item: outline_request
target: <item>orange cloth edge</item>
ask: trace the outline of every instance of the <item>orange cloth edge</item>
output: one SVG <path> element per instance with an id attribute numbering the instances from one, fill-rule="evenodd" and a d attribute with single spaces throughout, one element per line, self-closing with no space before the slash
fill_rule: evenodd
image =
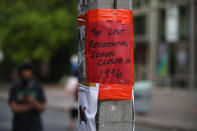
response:
<path id="1" fill-rule="evenodd" d="M 120 9 L 93 9 L 95 10 L 90 10 L 84 14 L 79 16 L 78 17 L 78 26 L 85 25 L 88 30 L 88 23 L 103 21 L 121 21 L 123 25 L 124 24 L 130 24 L 131 26 L 131 35 L 132 53 L 133 51 L 133 42 L 134 44 L 133 37 L 133 29 L 132 10 Z M 132 100 L 132 94 L 133 84 L 134 86 L 133 78 L 134 64 L 131 64 L 131 83 L 129 84 L 100 84 L 99 82 L 99 93 L 98 100 Z M 86 65 L 86 74 L 88 77 L 89 70 L 87 63 Z M 86 58 L 88 58 L 87 55 L 87 47 L 86 45 L 85 54 Z M 86 36 L 86 43 L 87 43 L 89 39 L 87 34 Z M 110 88 L 110 92 L 108 92 L 106 91 L 109 86 Z M 133 55 L 133 54 L 131 54 L 131 58 L 134 62 Z M 87 62 L 88 64 L 88 59 L 86 59 L 86 64 Z M 130 93 L 127 92 L 129 91 Z M 121 89 L 120 87 L 121 85 Z M 112 94 L 113 92 L 113 96 Z"/>
<path id="2" fill-rule="evenodd" d="M 99 93 L 98 100 L 132 100 L 132 86 L 134 85 L 130 84 L 99 84 Z M 111 91 L 108 91 L 109 90 Z"/>
<path id="3" fill-rule="evenodd" d="M 131 18 L 132 18 L 133 15 L 132 10 L 122 9 L 110 9 L 106 8 L 108 9 L 96 9 L 87 11 L 86 13 L 79 16 L 78 17 L 78 26 L 82 25 L 86 25 L 86 24 L 91 22 L 106 21 L 122 21 L 122 24 L 131 24 L 133 23 Z"/>

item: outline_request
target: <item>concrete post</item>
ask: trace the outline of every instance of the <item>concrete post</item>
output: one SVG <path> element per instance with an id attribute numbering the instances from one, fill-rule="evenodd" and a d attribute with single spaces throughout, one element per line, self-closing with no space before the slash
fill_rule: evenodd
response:
<path id="1" fill-rule="evenodd" d="M 191 0 L 190 3 L 190 14 L 189 12 L 190 16 L 190 35 L 188 36 L 190 36 L 189 40 L 190 38 L 189 44 L 190 42 L 190 48 L 189 46 L 190 51 L 190 55 L 189 55 L 190 57 L 189 62 L 190 60 L 189 65 L 190 63 L 189 73 L 190 71 L 189 76 L 190 74 L 189 82 L 189 86 L 191 90 L 193 90 L 195 85 L 195 7 L 194 0 Z"/>
<path id="2" fill-rule="evenodd" d="M 153 85 L 154 86 L 155 86 L 156 78 L 156 73 L 157 53 L 158 36 L 158 10 L 157 12 L 158 4 L 158 0 L 151 0 L 150 7 L 151 5 L 150 10 L 150 19 L 149 23 L 150 21 L 150 26 L 149 31 L 150 29 L 150 34 L 149 39 L 150 37 L 149 55 L 149 80 L 151 80 Z"/>
<path id="3" fill-rule="evenodd" d="M 96 121 L 97 131 L 133 131 L 134 120 L 133 122 L 132 120 L 134 116 L 133 111 L 133 105 L 132 101 L 126 101 L 128 100 L 122 101 L 113 101 L 107 100 L 109 101 L 99 101 L 98 104 L 98 110 L 96 118 Z M 92 9 L 109 8 L 113 9 L 114 7 L 116 8 L 127 9 L 131 9 L 132 5 L 132 0 L 82 0 L 84 7 L 78 10 L 78 15 L 80 15 L 86 12 L 87 11 Z"/>

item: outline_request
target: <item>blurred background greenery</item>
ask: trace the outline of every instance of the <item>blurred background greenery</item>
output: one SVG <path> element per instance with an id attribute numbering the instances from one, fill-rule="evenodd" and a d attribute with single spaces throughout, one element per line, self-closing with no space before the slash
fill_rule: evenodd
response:
<path id="1" fill-rule="evenodd" d="M 25 62 L 29 62 L 33 63 L 33 67 L 36 75 L 39 79 L 47 81 L 56 81 L 60 79 L 63 75 L 69 73 L 70 56 L 77 52 L 76 28 L 77 24 L 77 0 L 12 0 L 0 0 L 0 48 L 3 53 L 3 59 L 0 63 L 0 81 L 9 81 L 14 78 L 17 70 L 18 65 Z"/>

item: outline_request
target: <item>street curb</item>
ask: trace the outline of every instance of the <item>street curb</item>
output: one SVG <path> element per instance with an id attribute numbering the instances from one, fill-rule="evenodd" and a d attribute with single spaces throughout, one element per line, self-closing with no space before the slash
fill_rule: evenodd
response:
<path id="1" fill-rule="evenodd" d="M 5 98 L 5 97 L 0 95 L 0 100 L 7 100 L 7 98 Z"/>
<path id="2" fill-rule="evenodd" d="M 51 110 L 56 112 L 69 113 L 69 109 L 67 108 L 65 108 L 61 107 L 63 108 L 59 107 L 50 105 L 47 105 L 47 110 Z"/>
<path id="3" fill-rule="evenodd" d="M 196 131 L 196 129 L 187 128 L 174 126 L 170 126 L 159 124 L 147 122 L 137 121 L 135 121 L 136 125 L 140 125 L 148 127 L 163 129 L 170 131 Z"/>
<path id="4" fill-rule="evenodd" d="M 162 129 L 170 131 L 196 131 L 196 129 L 186 128 L 174 126 L 166 126 L 161 124 L 157 124 L 148 122 L 139 121 L 135 121 L 136 125 L 147 126 L 145 127 L 155 128 Z M 50 111 L 51 110 L 64 113 L 69 113 L 69 109 L 68 108 L 64 108 L 53 106 L 48 105 L 47 107 Z"/>
<path id="5" fill-rule="evenodd" d="M 196 129 L 188 128 L 174 126 L 170 126 L 154 123 L 149 122 L 147 121 L 137 120 L 135 121 L 136 125 L 140 125 L 148 127 L 163 129 L 171 131 L 196 131 Z M 46 105 L 46 110 L 51 110 L 56 112 L 69 113 L 69 108 L 60 107 L 51 105 Z M 7 98 L 5 96 L 1 96 L 0 94 L 0 100 L 5 100 L 6 102 Z"/>
<path id="6" fill-rule="evenodd" d="M 57 112 L 68 113 L 69 111 L 69 109 L 67 108 L 59 107 L 50 105 L 46 105 L 46 110 L 52 110 Z M 7 98 L 5 97 L 0 95 L 0 100 L 5 100 L 6 102 Z"/>

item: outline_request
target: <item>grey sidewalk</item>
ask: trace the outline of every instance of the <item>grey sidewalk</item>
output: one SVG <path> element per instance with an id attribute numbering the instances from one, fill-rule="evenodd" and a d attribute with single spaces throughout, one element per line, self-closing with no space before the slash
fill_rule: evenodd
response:
<path id="1" fill-rule="evenodd" d="M 152 90 L 152 94 L 151 109 L 148 115 L 144 116 L 137 116 L 136 119 L 137 123 L 139 123 L 161 127 L 172 129 L 186 130 L 187 131 L 192 130 L 197 131 L 197 92 L 195 91 L 190 91 L 178 89 L 168 89 L 170 88 L 160 89 L 157 88 Z"/>
<path id="2" fill-rule="evenodd" d="M 189 91 L 177 89 L 170 89 L 168 88 L 164 89 L 154 88 L 156 89 L 152 89 L 152 94 L 151 107 L 150 112 L 146 115 L 141 116 L 139 115 L 136 116 L 136 124 L 143 124 L 149 126 L 150 126 L 165 128 L 170 130 L 175 129 L 173 130 L 197 131 L 197 92 L 195 91 Z M 70 105 L 71 105 L 70 100 L 71 98 L 65 95 L 65 92 L 63 88 L 55 85 L 47 85 L 49 86 L 44 86 L 46 92 L 47 100 L 48 100 L 47 105 L 48 108 L 53 109 L 59 111 L 67 112 Z M 7 87 L 3 88 L 0 86 L 1 91 L 0 92 L 0 99 L 6 99 L 7 97 L 8 92 Z"/>

